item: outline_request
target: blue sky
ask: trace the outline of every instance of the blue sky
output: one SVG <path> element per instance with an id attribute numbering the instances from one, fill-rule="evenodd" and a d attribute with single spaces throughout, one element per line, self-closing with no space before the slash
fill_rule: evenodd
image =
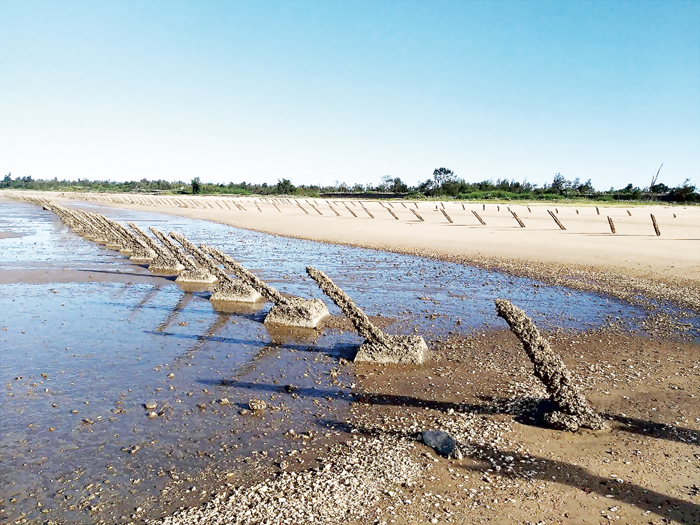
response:
<path id="1" fill-rule="evenodd" d="M 280 2 L 188 1 L 0 1 L 0 173 L 38 178 L 147 179 L 271 182 L 287 177 L 297 184 L 345 182 L 377 183 L 383 175 L 397 176 L 412 185 L 430 177 L 435 167 L 446 166 L 468 181 L 504 178 L 543 184 L 559 172 L 567 178 L 590 179 L 599 190 L 633 184 L 645 187 L 663 161 L 660 181 L 673 186 L 688 178 L 700 186 L 700 0 L 647 2 L 509 1 L 474 2 L 346 1 Z"/>

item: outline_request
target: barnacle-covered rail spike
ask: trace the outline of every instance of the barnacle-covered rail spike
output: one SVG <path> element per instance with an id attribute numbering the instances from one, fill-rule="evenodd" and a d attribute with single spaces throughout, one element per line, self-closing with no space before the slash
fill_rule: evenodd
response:
<path id="1" fill-rule="evenodd" d="M 176 274 L 183 270 L 184 266 L 180 263 L 177 260 L 165 246 L 157 243 L 149 236 L 144 232 L 133 222 L 126 222 L 129 226 L 141 239 L 149 248 L 155 252 L 155 256 L 152 260 L 148 268 L 151 272 Z"/>
<path id="2" fill-rule="evenodd" d="M 234 273 L 257 291 L 267 300 L 274 303 L 273 307 L 265 318 L 264 324 L 288 327 L 307 328 L 318 328 L 321 323 L 329 314 L 327 307 L 320 299 L 305 299 L 297 297 L 286 297 L 282 295 L 275 289 L 254 275 L 226 254 L 217 249 L 207 245 L 200 245 L 199 248 L 219 262 L 228 270 Z"/>
<path id="3" fill-rule="evenodd" d="M 169 235 L 183 246 L 183 247 L 197 262 L 201 266 L 205 268 L 213 274 L 217 279 L 210 301 L 214 303 L 219 301 L 232 302 L 253 303 L 260 302 L 263 298 L 261 294 L 249 285 L 239 279 L 234 279 L 220 268 L 217 264 L 202 251 L 182 235 L 176 232 L 170 232 Z"/>
<path id="4" fill-rule="evenodd" d="M 548 342 L 541 334 L 530 318 L 520 309 L 507 300 L 497 299 L 495 303 L 498 316 L 503 318 L 509 325 L 512 331 L 522 343 L 526 353 L 534 365 L 534 374 L 545 386 L 552 402 L 556 405 L 556 409 L 545 414 L 544 419 L 554 427 L 563 430 L 576 431 L 580 428 L 586 428 L 594 430 L 601 430 L 607 428 L 607 424 L 591 407 L 574 382 L 571 374 L 566 367 L 560 357 L 553 352 Z"/>
<path id="5" fill-rule="evenodd" d="M 427 345 L 421 336 L 390 335 L 384 334 L 379 328 L 374 325 L 363 311 L 353 302 L 351 298 L 330 279 L 327 275 L 309 265 L 306 269 L 308 275 L 318 284 L 321 289 L 343 312 L 350 320 L 360 336 L 366 339 L 360 347 L 354 361 L 365 361 L 387 363 L 423 364 L 428 353 Z"/>
<path id="6" fill-rule="evenodd" d="M 150 263 L 156 254 L 136 235 L 131 231 L 125 228 L 117 222 L 107 218 L 105 218 L 116 234 L 121 238 L 122 244 L 121 252 L 129 254 L 132 261 L 139 264 L 144 263 Z"/>
<path id="7" fill-rule="evenodd" d="M 184 268 L 176 278 L 176 282 L 199 284 L 211 284 L 216 281 L 216 277 L 209 271 L 205 268 L 197 267 L 184 251 L 161 231 L 153 227 L 149 227 L 149 229 L 167 249 L 171 252 L 174 257 Z"/>

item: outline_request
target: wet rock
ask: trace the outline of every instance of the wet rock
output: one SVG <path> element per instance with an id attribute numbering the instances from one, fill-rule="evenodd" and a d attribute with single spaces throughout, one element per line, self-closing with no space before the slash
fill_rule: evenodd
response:
<path id="1" fill-rule="evenodd" d="M 449 459 L 462 459 L 462 454 L 457 445 L 453 437 L 442 431 L 428 430 L 421 433 L 421 439 L 423 443 L 432 448 L 439 454 Z"/>
<path id="2" fill-rule="evenodd" d="M 144 407 L 149 410 L 153 410 L 157 408 L 158 405 L 157 402 L 152 401 L 144 404 Z"/>
<path id="3" fill-rule="evenodd" d="M 227 398 L 221 398 L 223 399 L 219 400 L 219 404 L 223 406 L 230 405 L 231 403 L 229 399 Z"/>

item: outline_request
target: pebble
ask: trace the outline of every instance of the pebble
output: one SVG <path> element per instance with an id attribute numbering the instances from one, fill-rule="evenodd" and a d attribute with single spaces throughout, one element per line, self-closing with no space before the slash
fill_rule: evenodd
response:
<path id="1" fill-rule="evenodd" d="M 256 399 L 251 399 L 248 404 L 250 409 L 254 412 L 264 411 L 267 407 L 267 403 L 265 401 Z"/>

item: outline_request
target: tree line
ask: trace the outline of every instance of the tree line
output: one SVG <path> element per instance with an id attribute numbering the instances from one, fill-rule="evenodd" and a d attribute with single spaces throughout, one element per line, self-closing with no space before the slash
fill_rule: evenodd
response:
<path id="1" fill-rule="evenodd" d="M 598 190 L 593 187 L 591 180 L 583 181 L 579 179 L 569 180 L 559 173 L 555 174 L 551 182 L 541 186 L 524 181 L 519 183 L 513 179 L 486 180 L 479 182 L 469 182 L 459 177 L 450 169 L 441 167 L 434 170 L 432 176 L 415 186 L 410 186 L 397 177 L 386 175 L 376 184 L 348 184 L 336 181 L 333 185 L 295 185 L 288 179 L 279 179 L 276 184 L 239 182 L 219 183 L 207 183 L 195 176 L 190 182 L 141 179 L 137 181 L 123 182 L 80 179 L 73 181 L 53 179 L 48 180 L 34 179 L 30 176 L 12 178 L 11 173 L 5 176 L 0 183 L 0 188 L 57 191 L 199 194 L 292 195 L 318 197 L 324 194 L 389 194 L 414 198 L 436 197 L 472 200 L 543 200 L 584 199 L 610 201 L 658 200 L 669 202 L 700 203 L 700 195 L 688 178 L 680 186 L 672 187 L 657 182 L 658 175 L 651 180 L 651 184 L 643 188 L 629 184 L 619 189 Z"/>

